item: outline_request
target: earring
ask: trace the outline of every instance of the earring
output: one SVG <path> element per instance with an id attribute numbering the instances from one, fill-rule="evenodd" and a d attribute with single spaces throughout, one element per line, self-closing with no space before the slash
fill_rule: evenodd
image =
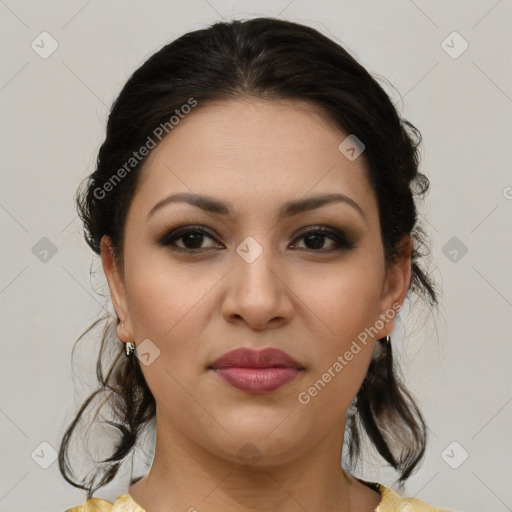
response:
<path id="1" fill-rule="evenodd" d="M 126 342 L 126 348 L 125 346 L 126 351 L 126 355 L 129 356 L 134 352 L 136 347 L 134 343 L 132 342 Z M 121 325 L 124 330 L 124 322 L 122 322 Z"/>
<path id="2" fill-rule="evenodd" d="M 385 338 L 381 338 L 380 340 L 381 342 L 385 342 L 387 346 L 388 345 L 391 343 L 391 339 L 390 335 L 386 335 L 386 337 Z"/>

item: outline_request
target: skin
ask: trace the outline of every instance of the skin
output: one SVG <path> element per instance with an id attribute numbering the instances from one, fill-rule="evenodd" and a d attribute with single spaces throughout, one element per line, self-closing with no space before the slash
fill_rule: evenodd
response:
<path id="1" fill-rule="evenodd" d="M 395 303 L 403 304 L 411 278 L 411 239 L 405 236 L 402 255 L 393 266 L 385 267 L 376 197 L 367 178 L 364 154 L 351 162 L 337 148 L 346 136 L 307 102 L 248 99 L 199 104 L 147 157 L 125 224 L 124 268 L 116 267 L 108 236 L 101 241 L 102 262 L 116 313 L 125 326 L 118 325 L 119 340 L 140 343 L 148 338 L 161 354 L 141 369 L 157 403 L 155 460 L 148 474 L 128 489 L 137 504 L 152 512 L 196 510 L 227 512 L 279 510 L 285 512 L 311 510 L 363 512 L 374 511 L 381 496 L 340 468 L 346 413 L 365 377 L 377 339 L 391 333 L 395 322 L 391 319 L 315 397 L 306 406 L 298 401 L 298 393 L 305 391 L 347 351 L 359 333 L 372 326 Z M 250 394 L 229 386 L 206 367 L 224 353 L 240 346 L 258 348 L 275 347 L 285 351 L 306 368 L 298 377 L 278 390 L 265 394 Z M 149 211 L 160 199 L 178 191 L 205 194 L 232 203 L 232 218 L 221 217 L 185 203 L 168 204 L 146 220 Z M 359 205 L 365 217 L 346 203 L 331 203 L 277 222 L 277 211 L 288 200 L 335 192 L 347 195 Z M 212 234 L 194 242 L 183 236 L 173 242 L 182 249 L 200 247 L 203 254 L 181 253 L 157 244 L 159 238 L 173 229 L 194 224 L 204 226 Z M 302 236 L 304 228 L 327 226 L 343 232 L 356 247 L 336 251 L 336 241 L 327 237 L 320 243 Z M 235 249 L 250 235 L 264 251 L 250 264 L 240 257 Z M 249 442 L 260 457 L 254 464 L 244 463 L 237 454 Z"/>

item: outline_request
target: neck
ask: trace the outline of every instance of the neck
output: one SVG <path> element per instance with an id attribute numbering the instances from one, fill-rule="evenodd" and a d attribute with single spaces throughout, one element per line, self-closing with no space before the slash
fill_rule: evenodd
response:
<path id="1" fill-rule="evenodd" d="M 130 487 L 129 492 L 133 499 L 144 509 L 153 512 L 169 512 L 203 510 L 210 512 L 266 512 L 273 509 L 282 512 L 302 512 L 309 510 L 356 512 L 373 511 L 380 501 L 379 494 L 355 479 L 341 469 L 341 457 L 343 442 L 343 429 L 340 425 L 324 438 L 321 444 L 308 452 L 281 454 L 277 460 L 262 456 L 254 444 L 245 444 L 245 451 L 235 451 L 232 458 L 215 454 L 180 434 L 177 430 L 170 430 L 168 424 L 164 424 L 162 416 L 157 413 L 155 457 L 149 473 Z M 249 453 L 248 457 L 243 457 L 241 453 Z"/>

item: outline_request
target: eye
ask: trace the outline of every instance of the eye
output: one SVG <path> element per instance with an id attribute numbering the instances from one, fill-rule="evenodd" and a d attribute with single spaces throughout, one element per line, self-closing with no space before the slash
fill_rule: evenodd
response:
<path id="1" fill-rule="evenodd" d="M 185 227 L 174 230 L 158 240 L 158 244 L 162 246 L 170 246 L 174 250 L 184 252 L 198 252 L 202 249 L 200 247 L 204 237 L 214 240 L 213 236 L 203 229 L 199 227 L 191 226 L 185 226 Z M 183 239 L 183 247 L 176 245 L 175 241 L 178 241 Z"/>
<path id="2" fill-rule="evenodd" d="M 204 249 L 219 248 L 223 248 L 223 245 L 215 245 L 208 247 L 201 247 L 206 237 L 215 242 L 214 236 L 200 226 L 186 226 L 172 231 L 166 234 L 158 240 L 158 244 L 163 247 L 168 246 L 175 251 L 192 253 L 197 252 L 204 252 Z M 309 230 L 294 239 L 294 242 L 303 239 L 306 246 L 306 250 L 313 252 L 327 252 L 351 249 L 356 246 L 348 240 L 343 233 L 337 230 L 320 226 Z M 331 248 L 324 249 L 325 240 L 332 240 Z M 182 246 L 179 245 L 175 242 L 181 242 Z M 291 245 L 296 248 L 296 243 Z"/>
<path id="3" fill-rule="evenodd" d="M 345 249 L 350 249 L 354 248 L 354 244 L 349 241 L 342 232 L 322 227 L 316 227 L 315 229 L 311 229 L 303 233 L 294 240 L 304 239 L 305 244 L 310 247 L 305 247 L 315 252 L 327 252 Z M 334 242 L 333 246 L 330 249 L 319 251 L 324 245 L 326 239 L 329 239 Z"/>

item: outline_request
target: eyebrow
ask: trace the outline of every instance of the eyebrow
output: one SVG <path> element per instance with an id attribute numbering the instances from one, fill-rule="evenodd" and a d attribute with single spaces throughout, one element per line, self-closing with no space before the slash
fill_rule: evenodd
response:
<path id="1" fill-rule="evenodd" d="M 351 198 L 343 194 L 336 193 L 316 196 L 303 199 L 293 200 L 286 203 L 281 207 L 278 216 L 278 221 L 301 213 L 319 208 L 327 204 L 337 202 L 348 204 L 360 214 L 366 222 L 366 217 L 361 207 Z M 187 203 L 208 212 L 229 217 L 232 211 L 232 205 L 217 199 L 210 196 L 188 193 L 179 193 L 165 197 L 153 206 L 146 218 L 146 222 L 158 210 L 171 203 Z"/>

